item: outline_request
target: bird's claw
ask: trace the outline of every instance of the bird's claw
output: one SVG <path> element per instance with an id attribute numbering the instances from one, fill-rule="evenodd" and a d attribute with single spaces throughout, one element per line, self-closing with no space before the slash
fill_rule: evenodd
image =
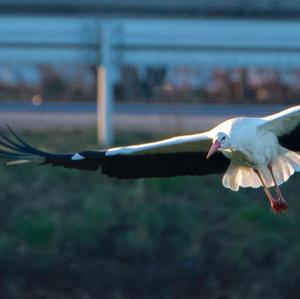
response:
<path id="1" fill-rule="evenodd" d="M 288 206 L 286 201 L 282 199 L 273 199 L 271 202 L 271 207 L 274 212 L 277 213 L 277 214 L 282 212 L 283 211 L 288 210 Z"/>

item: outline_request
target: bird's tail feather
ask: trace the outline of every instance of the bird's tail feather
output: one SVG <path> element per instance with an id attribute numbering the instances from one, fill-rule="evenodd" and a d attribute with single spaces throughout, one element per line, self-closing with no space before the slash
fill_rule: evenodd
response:
<path id="1" fill-rule="evenodd" d="M 241 187 L 245 188 L 249 187 L 253 188 L 257 188 L 262 186 L 262 184 L 258 177 L 253 168 L 237 165 L 232 161 L 229 167 L 223 178 L 223 183 L 224 187 L 228 188 L 234 191 L 238 191 L 240 186 Z M 288 180 L 290 176 L 296 172 L 300 171 L 300 155 L 296 152 L 285 150 L 282 154 L 278 155 L 275 160 L 272 161 L 272 165 L 273 171 L 275 178 L 277 184 L 280 185 Z M 259 171 L 265 183 L 268 188 L 274 186 L 274 182 L 271 175 L 270 170 L 266 167 L 261 167 Z"/>
<path id="2" fill-rule="evenodd" d="M 224 187 L 228 188 L 234 191 L 238 191 L 240 186 L 243 187 L 248 187 L 257 188 L 261 186 L 261 183 L 257 175 L 252 168 L 249 167 L 236 165 L 233 161 L 230 165 L 223 177 L 223 181 L 222 182 Z"/>
<path id="3" fill-rule="evenodd" d="M 285 155 L 289 162 L 296 172 L 299 172 L 300 170 L 300 154 L 299 152 L 287 151 L 287 153 Z"/>

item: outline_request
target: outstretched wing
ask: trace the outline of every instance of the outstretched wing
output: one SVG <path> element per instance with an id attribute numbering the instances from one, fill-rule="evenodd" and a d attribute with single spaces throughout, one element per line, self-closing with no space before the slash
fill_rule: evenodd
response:
<path id="1" fill-rule="evenodd" d="M 102 173 L 112 177 L 127 179 L 132 178 L 167 177 L 182 175 L 202 175 L 225 172 L 229 164 L 229 160 L 219 153 L 207 160 L 206 155 L 211 143 L 211 138 L 205 134 L 188 135 L 164 140 L 156 142 L 124 147 L 114 148 L 98 151 L 85 151 L 74 153 L 58 154 L 54 154 L 39 150 L 33 147 L 24 141 L 11 130 L 12 138 L 8 138 L 5 134 L 0 134 L 0 156 L 9 160 L 8 164 L 23 163 L 37 161 L 41 164 L 48 164 L 54 166 L 61 166 L 67 168 L 74 168 L 82 170 L 95 170 L 101 167 Z"/>
<path id="2" fill-rule="evenodd" d="M 279 143 L 283 146 L 291 150 L 296 151 L 300 151 L 300 105 L 287 109 L 279 113 L 274 114 L 263 118 L 264 122 L 259 128 L 267 130 L 274 132 L 279 138 Z"/>

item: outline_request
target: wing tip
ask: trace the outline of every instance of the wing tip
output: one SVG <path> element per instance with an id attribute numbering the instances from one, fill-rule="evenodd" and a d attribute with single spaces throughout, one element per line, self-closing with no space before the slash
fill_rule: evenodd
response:
<path id="1" fill-rule="evenodd" d="M 29 145 L 15 133 L 11 127 L 7 123 L 6 130 L 2 131 L 8 131 L 11 136 L 10 136 L 4 132 L 0 132 L 0 157 L 9 160 L 6 165 L 12 165 L 26 163 L 31 162 L 36 159 L 40 158 L 39 150 L 35 149 Z"/>

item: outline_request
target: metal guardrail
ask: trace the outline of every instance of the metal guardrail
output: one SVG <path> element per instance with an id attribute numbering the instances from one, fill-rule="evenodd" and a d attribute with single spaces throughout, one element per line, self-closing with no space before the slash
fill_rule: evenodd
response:
<path id="1" fill-rule="evenodd" d="M 106 144 L 112 143 L 113 137 L 112 127 L 113 83 L 112 73 L 120 64 L 153 65 L 194 65 L 240 67 L 248 66 L 257 67 L 292 68 L 300 68 L 300 21 L 292 21 L 208 19 L 198 20 L 170 19 L 140 19 L 134 20 L 123 18 L 79 17 L 0 16 L 0 63 L 7 63 L 83 63 L 97 66 L 98 72 L 97 85 L 99 138 Z"/>

